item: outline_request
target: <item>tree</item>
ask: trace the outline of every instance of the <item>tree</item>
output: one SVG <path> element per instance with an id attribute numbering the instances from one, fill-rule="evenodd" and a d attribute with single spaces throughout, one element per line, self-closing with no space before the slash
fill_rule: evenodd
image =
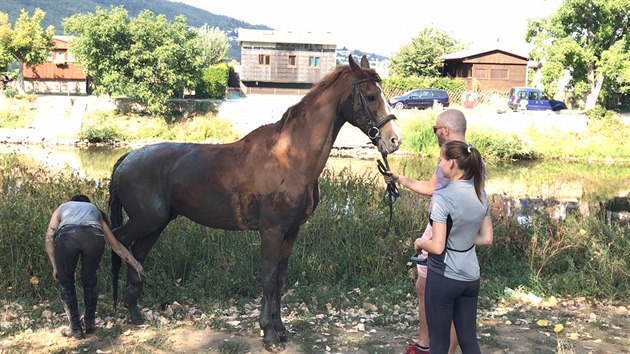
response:
<path id="1" fill-rule="evenodd" d="M 427 76 L 432 77 L 439 76 L 439 68 L 442 64 L 441 56 L 448 53 L 459 50 L 463 48 L 458 41 L 442 31 L 428 27 L 425 27 L 417 36 L 412 39 L 411 43 L 405 44 L 401 46 L 399 52 L 390 59 L 389 70 L 392 75 L 409 76 Z"/>
<path id="2" fill-rule="evenodd" d="M 564 89 L 573 90 L 578 97 L 585 93 L 585 109 L 591 109 L 599 101 L 613 90 L 627 87 L 630 82 L 629 66 L 630 30 L 630 0 L 565 0 L 558 10 L 546 19 L 529 20 L 526 40 L 535 45 L 529 56 L 542 63 L 543 82 L 547 95 L 554 96 L 556 89 L 556 82 L 568 71 L 572 79 Z"/>
<path id="3" fill-rule="evenodd" d="M 9 24 L 8 14 L 0 12 L 0 73 L 5 72 L 7 69 L 9 64 L 14 60 L 13 57 L 9 51 L 8 46 L 9 37 L 12 31 L 10 23 Z"/>
<path id="4" fill-rule="evenodd" d="M 196 31 L 190 29 L 183 16 L 176 17 L 172 23 L 163 15 L 156 15 L 147 10 L 141 12 L 137 18 L 129 18 L 127 11 L 120 7 L 113 7 L 108 11 L 97 6 L 95 13 L 74 15 L 63 22 L 66 33 L 77 37 L 72 40 L 70 49 L 92 78 L 94 93 L 120 94 L 138 99 L 145 103 L 152 114 L 167 115 L 169 100 L 189 87 L 194 87 L 197 77 L 201 76 L 202 60 L 201 41 Z"/>
<path id="5" fill-rule="evenodd" d="M 0 67 L 6 70 L 6 66 L 12 61 L 15 60 L 19 62 L 19 87 L 24 91 L 23 74 L 23 65 L 34 66 L 45 62 L 53 46 L 52 38 L 55 31 L 54 27 L 50 26 L 44 31 L 41 25 L 46 13 L 38 7 L 31 18 L 26 11 L 22 10 L 20 15 L 12 29 L 7 14 L 0 13 Z"/>
<path id="6" fill-rule="evenodd" d="M 211 28 L 206 24 L 198 30 L 199 35 L 201 39 L 203 53 L 202 56 L 202 60 L 205 65 L 203 66 L 209 66 L 224 63 L 227 59 L 230 48 L 230 44 L 227 35 L 223 31 L 216 27 Z"/>

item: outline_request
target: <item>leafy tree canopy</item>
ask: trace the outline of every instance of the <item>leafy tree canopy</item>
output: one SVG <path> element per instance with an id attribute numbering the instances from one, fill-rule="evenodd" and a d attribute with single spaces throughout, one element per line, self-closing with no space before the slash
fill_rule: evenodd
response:
<path id="1" fill-rule="evenodd" d="M 148 10 L 143 11 L 135 18 L 130 18 L 123 7 L 112 7 L 109 11 L 99 7 L 92 13 L 75 15 L 64 20 L 64 28 L 69 35 L 77 37 L 70 43 L 72 52 L 92 78 L 95 93 L 119 94 L 139 99 L 146 103 L 151 113 L 165 116 L 168 112 L 168 101 L 188 87 L 193 87 L 203 68 L 201 41 L 196 31 L 189 29 L 184 17 L 178 15 L 172 23 L 163 15 L 156 15 Z"/>
<path id="2" fill-rule="evenodd" d="M 572 78 L 565 89 L 572 90 L 579 96 L 586 94 L 585 108 L 592 109 L 598 100 L 602 101 L 614 91 L 626 92 L 630 91 L 630 15 L 630 0 L 566 0 L 556 12 L 546 19 L 529 20 L 526 38 L 528 42 L 534 44 L 534 48 L 530 54 L 532 58 L 542 63 L 543 84 L 548 95 L 553 96 L 557 89 L 556 82 L 568 71 Z"/>
<path id="3" fill-rule="evenodd" d="M 53 47 L 52 37 L 54 34 L 54 27 L 50 26 L 45 30 L 43 30 L 41 24 L 46 14 L 42 9 L 36 9 L 32 17 L 25 11 L 21 12 L 13 27 L 11 25 L 7 14 L 0 12 L 0 69 L 5 70 L 10 62 L 15 61 L 28 66 L 32 66 L 40 64 L 45 61 Z M 20 65 L 20 72 L 19 79 L 21 88 L 23 85 L 23 80 L 22 65 Z"/>
<path id="4" fill-rule="evenodd" d="M 443 31 L 435 29 L 426 26 L 410 43 L 402 45 L 397 53 L 390 59 L 389 70 L 392 75 L 409 76 L 425 76 L 432 77 L 439 76 L 439 68 L 442 64 L 441 56 L 448 53 L 463 49 L 462 45 L 456 40 Z"/>
<path id="5" fill-rule="evenodd" d="M 198 31 L 202 44 L 202 60 L 205 66 L 209 66 L 224 63 L 227 59 L 230 48 L 230 43 L 227 36 L 224 31 L 216 27 L 211 28 L 206 24 L 199 29 Z"/>

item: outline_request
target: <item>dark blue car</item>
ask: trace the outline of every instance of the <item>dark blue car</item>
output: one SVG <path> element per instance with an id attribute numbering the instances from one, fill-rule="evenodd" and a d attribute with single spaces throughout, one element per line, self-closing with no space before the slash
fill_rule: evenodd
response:
<path id="1" fill-rule="evenodd" d="M 561 101 L 545 98 L 540 89 L 524 87 L 515 87 L 511 89 L 508 104 L 509 108 L 515 111 L 526 109 L 527 110 L 548 110 L 557 111 L 568 108 L 565 103 Z"/>
<path id="2" fill-rule="evenodd" d="M 389 104 L 396 109 L 413 108 L 419 108 L 423 109 L 432 107 L 435 101 L 439 103 L 444 107 L 448 107 L 450 103 L 450 99 L 447 91 L 439 89 L 413 89 L 400 96 L 393 97 L 389 100 Z"/>

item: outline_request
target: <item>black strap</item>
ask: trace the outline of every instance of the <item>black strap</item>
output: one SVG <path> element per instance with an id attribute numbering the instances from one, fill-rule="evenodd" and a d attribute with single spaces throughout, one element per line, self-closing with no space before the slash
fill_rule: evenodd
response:
<path id="1" fill-rule="evenodd" d="M 385 238 L 388 234 L 390 230 L 393 220 L 393 205 L 400 196 L 400 194 L 396 185 L 395 181 L 391 180 L 387 185 L 384 200 L 388 204 L 389 210 L 389 222 L 383 235 L 382 234 L 382 238 Z M 391 172 L 386 172 L 390 170 L 386 154 L 382 154 L 384 163 L 380 160 L 377 160 L 377 166 L 380 173 L 384 176 L 391 175 Z"/>

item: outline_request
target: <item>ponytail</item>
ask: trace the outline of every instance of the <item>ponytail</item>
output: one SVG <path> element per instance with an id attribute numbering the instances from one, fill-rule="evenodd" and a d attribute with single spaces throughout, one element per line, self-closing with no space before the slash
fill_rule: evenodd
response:
<path id="1" fill-rule="evenodd" d="M 484 188 L 483 173 L 483 164 L 482 157 L 478 149 L 471 145 L 460 141 L 452 141 L 445 143 L 442 147 L 443 154 L 447 159 L 456 160 L 460 169 L 464 171 L 463 179 L 473 179 L 475 191 L 480 201 L 482 200 L 482 193 Z"/>

